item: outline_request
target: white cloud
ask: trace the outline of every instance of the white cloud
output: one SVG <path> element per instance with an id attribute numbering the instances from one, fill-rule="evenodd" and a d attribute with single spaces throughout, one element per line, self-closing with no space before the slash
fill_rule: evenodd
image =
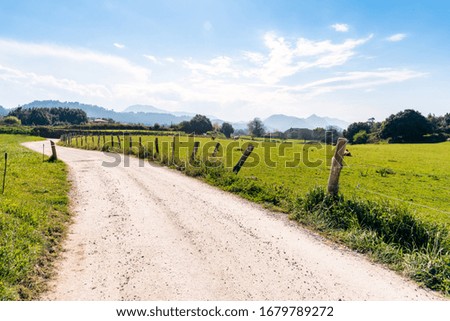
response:
<path id="1" fill-rule="evenodd" d="M 201 106 L 194 112 L 200 112 L 244 119 L 249 115 L 257 116 L 273 113 L 282 105 L 284 113 L 295 112 L 300 106 L 313 105 L 319 101 L 319 95 L 346 90 L 362 91 L 375 89 L 379 86 L 391 83 L 397 83 L 424 76 L 424 73 L 403 69 L 369 69 L 336 74 L 335 66 L 346 66 L 341 70 L 351 70 L 351 59 L 362 59 L 356 52 L 373 37 L 349 39 L 338 42 L 302 38 L 287 39 L 270 31 L 263 36 L 264 49 L 259 51 L 241 51 L 236 55 L 223 54 L 206 60 L 178 57 L 156 57 L 152 55 L 142 55 L 153 63 L 152 68 L 154 72 L 125 58 L 83 49 L 44 44 L 37 44 L 0 39 L 0 91 L 3 105 L 11 106 L 28 101 L 19 100 L 17 93 L 25 92 L 19 99 L 40 99 L 51 97 L 97 104 L 110 108 L 122 109 L 126 106 L 137 103 L 151 104 L 173 110 L 184 109 L 188 106 Z M 215 109 L 209 110 L 213 105 Z"/>
<path id="2" fill-rule="evenodd" d="M 349 30 L 349 25 L 340 23 L 336 23 L 336 24 L 331 25 L 331 29 L 332 27 L 335 31 L 340 32 L 348 32 Z"/>
<path id="3" fill-rule="evenodd" d="M 219 56 L 212 59 L 207 63 L 203 63 L 193 62 L 192 59 L 186 60 L 184 62 L 185 67 L 194 72 L 195 76 L 200 76 L 201 73 L 211 76 L 221 76 L 226 75 L 231 76 L 235 78 L 239 77 L 240 72 L 232 66 L 233 61 L 230 57 L 224 56 Z"/>
<path id="4" fill-rule="evenodd" d="M 125 48 L 125 45 L 119 43 L 115 43 L 113 44 L 116 48 L 121 49 Z"/>
<path id="5" fill-rule="evenodd" d="M 156 57 L 152 55 L 144 55 L 142 56 L 146 58 L 154 63 L 158 63 L 158 61 Z"/>
<path id="6" fill-rule="evenodd" d="M 51 75 L 40 75 L 30 72 L 26 72 L 19 70 L 10 68 L 0 65 L 0 80 L 17 83 L 22 86 L 31 87 L 29 88 L 38 87 L 50 90 L 58 89 L 84 96 L 95 96 L 105 98 L 112 93 L 104 86 L 96 84 L 81 84 L 73 80 L 63 78 L 59 79 Z"/>
<path id="7" fill-rule="evenodd" d="M 393 42 L 397 42 L 401 41 L 406 38 L 407 35 L 403 33 L 399 33 L 392 35 L 386 38 L 387 41 Z"/>
<path id="8" fill-rule="evenodd" d="M 402 69 L 398 70 L 394 69 L 382 69 L 375 71 L 369 71 L 347 72 L 334 77 L 327 78 L 301 85 L 287 87 L 282 90 L 286 91 L 300 93 L 305 93 L 310 97 L 339 90 L 345 90 L 365 88 L 373 89 L 373 87 L 391 83 L 400 82 L 412 79 L 426 76 L 426 74 L 406 69 Z"/>
<path id="9" fill-rule="evenodd" d="M 354 49 L 370 40 L 372 35 L 366 38 L 358 39 L 349 39 L 339 44 L 333 44 L 330 40 L 320 41 L 309 40 L 304 38 L 299 38 L 295 45 L 281 37 L 276 36 L 274 33 L 267 33 L 264 38 L 265 44 L 270 51 L 267 59 L 259 73 L 264 82 L 274 84 L 285 78 L 295 74 L 303 70 L 313 68 L 328 68 L 344 64 L 355 54 Z"/>
<path id="10" fill-rule="evenodd" d="M 89 50 L 46 44 L 39 44 L 0 39 L 0 59 L 10 61 L 14 64 L 28 64 L 30 69 L 39 67 L 46 68 L 59 64 L 64 67 L 58 72 L 62 72 L 71 73 L 69 72 L 79 73 L 80 71 L 75 68 L 69 68 L 75 64 L 79 64 L 84 66 L 89 65 L 93 67 L 106 69 L 115 73 L 119 72 L 133 78 L 144 80 L 150 76 L 150 70 L 132 63 L 124 58 L 107 54 L 94 52 Z"/>

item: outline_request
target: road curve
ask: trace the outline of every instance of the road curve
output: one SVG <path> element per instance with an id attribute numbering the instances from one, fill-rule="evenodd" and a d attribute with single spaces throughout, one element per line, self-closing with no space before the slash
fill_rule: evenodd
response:
<path id="1" fill-rule="evenodd" d="M 111 168 L 116 156 L 100 152 L 57 147 L 59 158 L 68 164 L 73 188 L 71 194 L 74 220 L 64 246 L 65 250 L 59 263 L 57 277 L 51 282 L 50 291 L 43 296 L 42 300 L 435 300 L 443 299 L 434 293 L 420 288 L 411 282 L 357 254 L 339 247 L 289 221 L 284 214 L 275 213 L 175 171 L 130 158 Z M 23 144 L 34 150 L 42 152 L 42 141 Z M 45 150 L 50 150 L 48 141 Z"/>

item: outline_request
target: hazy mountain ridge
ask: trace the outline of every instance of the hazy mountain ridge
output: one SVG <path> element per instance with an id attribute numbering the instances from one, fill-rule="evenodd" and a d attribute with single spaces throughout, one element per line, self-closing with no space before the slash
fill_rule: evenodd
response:
<path id="1" fill-rule="evenodd" d="M 263 122 L 267 129 L 270 131 L 278 130 L 283 132 L 291 128 L 301 128 L 314 129 L 319 127 L 326 128 L 330 126 L 337 127 L 344 129 L 348 127 L 349 123 L 345 121 L 338 119 L 318 116 L 314 114 L 306 118 L 301 118 L 293 116 L 289 116 L 282 114 L 275 114 L 265 119 Z"/>
<path id="2" fill-rule="evenodd" d="M 8 114 L 9 110 L 7 109 L 2 106 L 0 106 L 0 116 L 4 116 Z"/>
<path id="3" fill-rule="evenodd" d="M 166 125 L 177 124 L 183 121 L 188 121 L 196 114 L 187 112 L 172 112 L 149 105 L 134 105 L 127 107 L 124 111 L 119 112 L 99 106 L 75 102 L 63 102 L 55 100 L 45 100 L 41 101 L 36 101 L 23 105 L 22 108 L 57 107 L 78 108 L 85 111 L 89 118 L 110 118 L 117 122 L 132 123 L 139 123 L 147 125 L 153 125 L 157 123 L 161 125 Z M 318 116 L 314 114 L 306 118 L 302 118 L 280 114 L 275 114 L 265 119 L 263 122 L 268 131 L 285 131 L 291 128 L 303 128 L 314 129 L 318 127 L 325 128 L 329 126 L 334 126 L 343 129 L 348 127 L 349 123 L 339 119 Z M 247 121 L 239 121 L 237 122 L 230 122 L 236 130 L 247 128 Z M 221 125 L 224 121 L 213 116 L 208 116 L 212 123 L 217 123 Z M 10 111 L 0 106 L 0 115 L 5 115 Z"/>
<path id="4" fill-rule="evenodd" d="M 44 107 L 57 107 L 78 108 L 86 112 L 89 118 L 110 118 L 117 122 L 132 123 L 139 123 L 147 125 L 153 125 L 158 122 L 161 125 L 168 125 L 180 123 L 182 121 L 189 120 L 193 117 L 183 116 L 176 116 L 168 113 L 162 110 L 159 112 L 118 112 L 94 105 L 85 104 L 77 102 L 63 102 L 51 100 L 47 100 L 43 101 L 36 101 L 22 106 L 23 108 Z M 133 106 L 139 106 L 138 104 Z M 156 109 L 158 108 L 151 106 Z"/>

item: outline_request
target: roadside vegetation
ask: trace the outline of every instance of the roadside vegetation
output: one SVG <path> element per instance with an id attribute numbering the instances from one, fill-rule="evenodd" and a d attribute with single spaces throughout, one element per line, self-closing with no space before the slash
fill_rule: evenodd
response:
<path id="1" fill-rule="evenodd" d="M 69 184 L 67 180 L 67 172 L 65 164 L 59 161 L 49 162 L 46 156 L 44 162 L 42 156 L 20 145 L 21 142 L 43 140 L 39 137 L 15 135 L 0 135 L 0 170 L 3 178 L 4 165 L 4 154 L 8 152 L 8 163 L 4 194 L 0 194 L 0 300 L 29 300 L 36 299 L 45 288 L 45 282 L 52 274 L 52 264 L 60 250 L 60 243 L 65 234 L 67 225 L 70 220 L 68 206 L 68 196 Z"/>

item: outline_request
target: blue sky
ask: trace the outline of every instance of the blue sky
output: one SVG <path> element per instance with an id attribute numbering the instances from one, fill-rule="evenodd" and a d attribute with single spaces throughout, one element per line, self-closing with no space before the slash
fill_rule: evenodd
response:
<path id="1" fill-rule="evenodd" d="M 280 113 L 306 118 L 313 113 L 352 121 L 365 120 L 370 117 L 380 120 L 405 108 L 413 108 L 424 113 L 443 114 L 450 111 L 450 5 L 445 1 L 268 1 L 222 0 L 174 1 L 115 0 L 45 1 L 1 0 L 0 5 L 0 106 L 13 107 L 35 100 L 54 99 L 95 104 L 120 111 L 133 104 L 146 104 L 172 111 L 180 110 L 215 115 L 225 120 L 238 121 Z"/>

